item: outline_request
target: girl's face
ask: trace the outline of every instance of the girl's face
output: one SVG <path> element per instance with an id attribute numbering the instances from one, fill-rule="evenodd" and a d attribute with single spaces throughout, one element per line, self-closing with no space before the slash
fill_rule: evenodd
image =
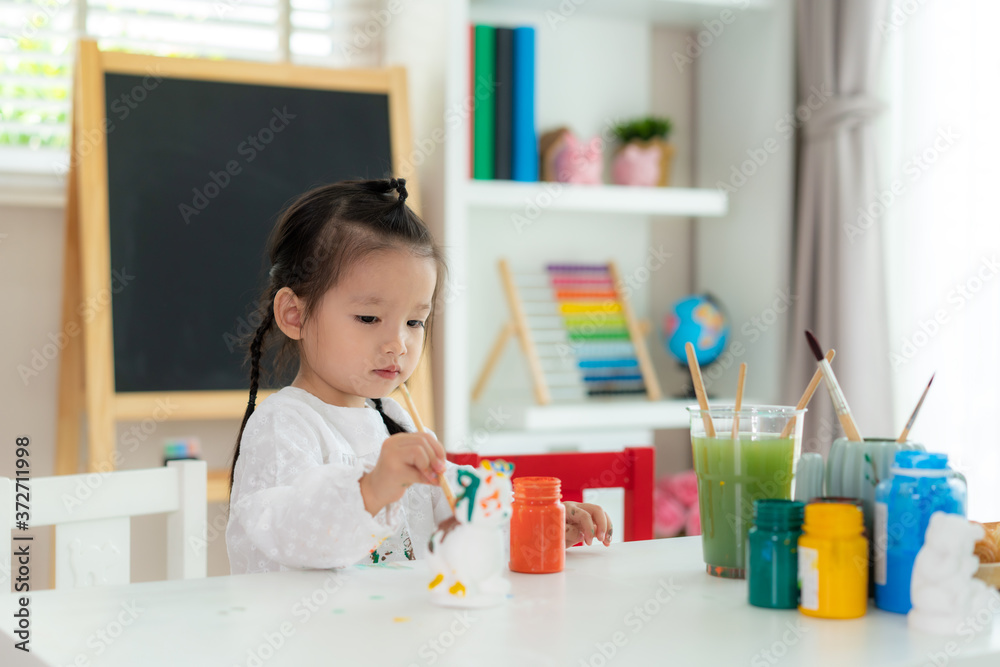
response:
<path id="1" fill-rule="evenodd" d="M 425 334 L 425 324 L 430 313 L 436 281 L 436 266 L 433 259 L 418 257 L 405 250 L 387 250 L 373 253 L 342 276 L 337 285 L 327 291 L 301 329 L 301 360 L 298 375 L 292 384 L 308 391 L 330 404 L 345 407 L 363 407 L 365 398 L 383 398 L 412 375 L 420 358 Z"/>

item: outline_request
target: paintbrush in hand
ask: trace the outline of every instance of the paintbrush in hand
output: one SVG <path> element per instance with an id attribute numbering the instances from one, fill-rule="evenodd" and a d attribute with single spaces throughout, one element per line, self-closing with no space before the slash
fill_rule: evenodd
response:
<path id="1" fill-rule="evenodd" d="M 405 383 L 401 383 L 400 387 L 407 405 L 418 431 L 427 433 L 427 431 L 421 419 L 411 396 Z M 443 492 L 453 512 L 455 511 L 456 499 L 447 482 L 443 473 L 438 474 L 439 485 Z"/>

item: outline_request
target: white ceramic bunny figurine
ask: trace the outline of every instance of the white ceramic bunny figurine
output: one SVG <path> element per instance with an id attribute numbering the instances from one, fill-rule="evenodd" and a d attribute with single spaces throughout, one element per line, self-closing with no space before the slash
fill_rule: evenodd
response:
<path id="1" fill-rule="evenodd" d="M 911 598 L 913 606 L 907 617 L 910 626 L 925 632 L 942 635 L 959 633 L 967 618 L 990 606 L 991 596 L 998 595 L 982 581 L 972 578 L 980 563 L 973 553 L 975 542 L 983 537 L 983 528 L 960 515 L 936 512 L 930 518 L 923 546 L 915 559 L 911 582 Z"/>
<path id="2" fill-rule="evenodd" d="M 504 534 L 503 527 L 511 517 L 512 487 L 510 477 L 513 465 L 502 461 L 483 461 L 479 468 L 473 470 L 461 469 L 457 470 L 457 480 L 461 489 L 456 495 L 455 517 L 447 519 L 432 536 L 429 543 L 431 572 L 435 576 L 429 585 L 432 601 L 443 606 L 472 608 L 496 605 L 504 601 L 509 590 L 509 582 L 504 576 L 505 565 Z"/>

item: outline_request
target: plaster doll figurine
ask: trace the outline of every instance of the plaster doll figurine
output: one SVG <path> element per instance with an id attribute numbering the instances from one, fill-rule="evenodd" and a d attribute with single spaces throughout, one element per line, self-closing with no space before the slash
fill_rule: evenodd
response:
<path id="1" fill-rule="evenodd" d="M 503 527 L 511 518 L 512 487 L 510 477 L 513 465 L 502 461 L 482 461 L 480 467 L 472 470 L 461 468 L 457 471 L 457 480 L 460 490 L 456 494 L 455 516 L 444 521 L 430 539 L 430 568 L 434 577 L 429 585 L 432 601 L 443 606 L 468 608 L 492 606 L 504 601 L 509 590 L 510 583 L 503 575 L 506 565 Z"/>
<path id="2" fill-rule="evenodd" d="M 913 606 L 908 616 L 910 626 L 921 631 L 940 635 L 959 634 L 969 617 L 975 617 L 978 612 L 991 606 L 991 596 L 998 595 L 982 581 L 973 578 L 980 561 L 973 553 L 974 545 L 983 535 L 983 528 L 960 515 L 936 512 L 930 518 L 923 546 L 916 557 L 911 582 L 911 597 Z"/>

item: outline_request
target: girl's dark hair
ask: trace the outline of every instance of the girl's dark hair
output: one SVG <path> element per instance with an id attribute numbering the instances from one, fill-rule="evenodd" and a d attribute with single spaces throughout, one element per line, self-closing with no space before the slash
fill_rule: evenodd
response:
<path id="1" fill-rule="evenodd" d="M 274 330 L 280 337 L 279 358 L 287 362 L 298 357 L 298 346 L 275 326 L 273 303 L 278 291 L 287 286 L 304 302 L 303 322 L 308 318 L 320 299 L 354 265 L 371 254 L 380 251 L 402 249 L 435 261 L 438 276 L 434 296 L 444 280 L 445 266 L 442 254 L 424 223 L 406 204 L 407 193 L 404 178 L 383 180 L 343 181 L 316 188 L 300 196 L 283 211 L 268 241 L 267 251 L 270 261 L 269 284 L 260 297 L 257 314 L 261 322 L 249 342 L 250 380 L 249 401 L 236 442 L 230 477 L 231 491 L 243 432 L 255 408 L 260 379 L 261 361 L 269 334 Z M 374 403 L 391 435 L 406 430 L 383 411 L 381 399 L 375 398 Z M 427 321 L 425 342 L 430 339 L 433 310 Z"/>

